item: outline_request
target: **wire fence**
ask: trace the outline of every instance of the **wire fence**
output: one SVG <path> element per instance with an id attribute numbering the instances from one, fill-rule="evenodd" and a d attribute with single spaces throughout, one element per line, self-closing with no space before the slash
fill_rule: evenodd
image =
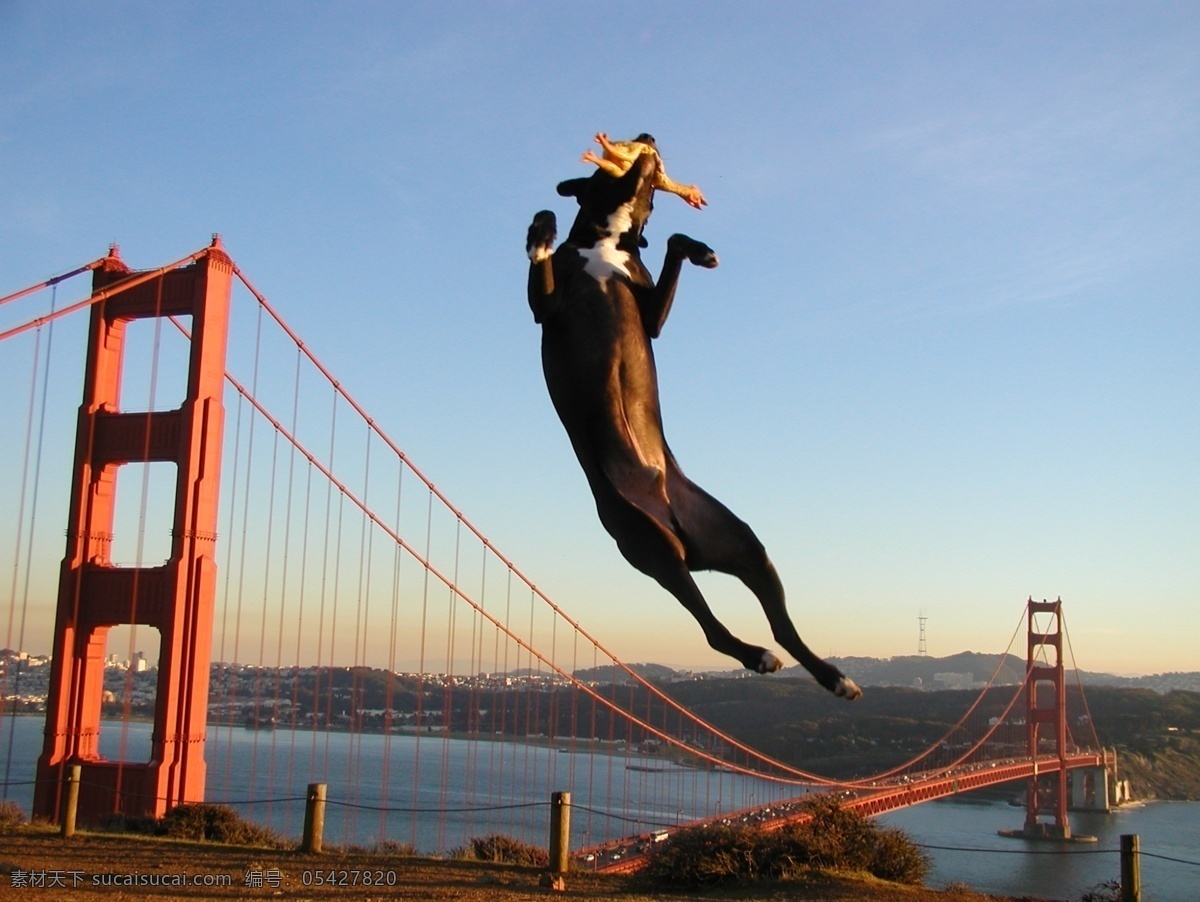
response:
<path id="1" fill-rule="evenodd" d="M 553 809 L 552 800 L 490 805 L 439 806 L 412 806 L 376 805 L 347 799 L 324 798 L 325 804 L 346 809 L 397 814 L 434 814 L 438 815 L 503 811 Z M 931 851 L 995 855 L 1046 856 L 1079 856 L 1120 854 L 1121 848 L 1090 848 L 1066 847 L 1039 849 L 1000 849 L 926 843 L 914 841 L 914 846 Z M 571 804 L 570 808 L 575 812 L 586 813 L 619 821 L 670 830 L 689 829 L 670 822 L 658 822 L 644 818 L 631 817 L 619 811 L 599 808 L 587 805 Z M 284 803 L 311 802 L 311 796 L 282 796 L 278 797 L 240 799 L 238 804 L 246 807 Z M 1200 868 L 1200 861 L 1162 854 L 1139 849 L 1138 854 L 1143 857 L 1193 867 Z M 12 788 L 35 786 L 39 781 L 10 781 L 0 785 L 6 791 Z M 89 786 L 96 789 L 109 789 L 104 785 L 80 780 L 80 787 Z M 167 801 L 161 797 L 156 801 Z"/>

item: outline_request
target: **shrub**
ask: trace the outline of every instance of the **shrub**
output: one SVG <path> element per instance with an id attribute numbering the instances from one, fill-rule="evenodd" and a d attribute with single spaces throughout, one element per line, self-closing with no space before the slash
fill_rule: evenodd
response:
<path id="1" fill-rule="evenodd" d="M 113 813 L 104 817 L 100 823 L 100 828 L 106 832 L 125 833 L 132 833 L 154 835 L 160 832 L 159 821 L 153 817 Z"/>
<path id="2" fill-rule="evenodd" d="M 1110 880 L 1098 884 L 1087 891 L 1081 897 L 1081 902 L 1117 902 L 1121 897 L 1121 888 L 1119 880 Z"/>
<path id="3" fill-rule="evenodd" d="M 870 861 L 866 868 L 871 874 L 882 879 L 896 882 L 916 885 L 922 883 L 929 872 L 930 862 L 928 855 L 902 831 L 896 828 L 885 828 L 874 825 L 876 829 L 875 841 L 872 848 Z"/>
<path id="4" fill-rule="evenodd" d="M 210 804 L 186 804 L 175 807 L 164 816 L 159 823 L 159 832 L 169 837 L 217 842 L 239 845 L 252 845 L 278 847 L 283 845 L 282 840 L 274 831 L 248 821 L 229 806 Z"/>
<path id="5" fill-rule="evenodd" d="M 811 867 L 830 869 L 868 870 L 876 839 L 877 825 L 851 810 L 843 808 L 832 801 L 818 799 L 807 806 L 812 816 L 811 820 L 780 831 L 780 835 L 789 849 Z"/>
<path id="6" fill-rule="evenodd" d="M 663 843 L 654 845 L 643 873 L 651 882 L 693 888 L 701 888 L 751 880 L 760 877 L 760 850 L 762 835 L 753 828 L 737 825 L 717 825 L 677 831 Z"/>
<path id="7" fill-rule="evenodd" d="M 771 832 L 744 826 L 715 826 L 682 831 L 652 849 L 645 875 L 654 882 L 694 888 L 759 880 L 787 880 L 808 869 L 862 870 L 882 879 L 919 885 L 929 870 L 928 857 L 899 830 L 885 828 L 831 801 L 819 800 L 810 805 L 811 820 Z"/>
<path id="8" fill-rule="evenodd" d="M 374 848 L 375 853 L 384 855 L 410 857 L 417 857 L 417 851 L 414 844 L 390 839 L 386 839 L 377 843 Z"/>
<path id="9" fill-rule="evenodd" d="M 18 804 L 9 800 L 0 802 L 0 827 L 16 826 L 25 823 L 25 818 L 24 813 Z"/>
<path id="10" fill-rule="evenodd" d="M 467 846 L 455 849 L 450 854 L 454 858 L 521 865 L 535 867 L 549 867 L 549 856 L 545 850 L 505 835 L 493 834 L 483 837 L 477 837 L 470 840 Z"/>

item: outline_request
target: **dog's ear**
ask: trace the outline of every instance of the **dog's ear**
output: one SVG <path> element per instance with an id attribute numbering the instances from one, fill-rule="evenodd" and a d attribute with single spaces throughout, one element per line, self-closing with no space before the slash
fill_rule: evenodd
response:
<path id="1" fill-rule="evenodd" d="M 576 178 L 559 183 L 557 187 L 557 192 L 560 196 L 567 197 L 574 197 L 578 198 L 583 192 L 590 179 L 585 178 Z"/>

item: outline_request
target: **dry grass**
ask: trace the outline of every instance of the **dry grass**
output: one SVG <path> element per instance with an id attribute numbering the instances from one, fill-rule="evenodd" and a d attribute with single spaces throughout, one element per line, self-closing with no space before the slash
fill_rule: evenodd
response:
<path id="1" fill-rule="evenodd" d="M 702 892 L 660 887 L 651 891 L 634 878 L 607 877 L 588 873 L 571 873 L 564 893 L 554 893 L 539 886 L 542 871 L 535 868 L 470 861 L 450 861 L 358 851 L 337 852 L 315 856 L 287 850 L 186 842 L 172 839 L 81 832 L 70 840 L 62 840 L 51 828 L 26 826 L 0 829 L 0 900 L 27 900 L 30 896 L 87 901 L 247 898 L 251 899 L 326 900 L 399 899 L 468 902 L 509 902 L 547 897 L 605 902 L 682 902 L 693 899 L 734 900 L 835 900 L 839 902 L 983 902 L 990 897 L 964 891 L 946 892 L 891 884 L 858 876 L 841 876 L 815 873 L 779 886 L 763 884 Z M 94 887 L 93 880 L 96 875 L 137 875 L 228 876 L 228 887 L 167 886 Z M 69 878 L 80 873 L 81 884 L 72 889 L 30 889 L 12 886 L 13 870 L 26 874 L 39 871 Z M 369 873 L 380 876 L 383 886 L 312 886 L 314 873 L 337 876 Z M 264 877 L 263 886 L 247 887 L 247 875 Z M 266 881 L 278 877 L 278 887 Z"/>

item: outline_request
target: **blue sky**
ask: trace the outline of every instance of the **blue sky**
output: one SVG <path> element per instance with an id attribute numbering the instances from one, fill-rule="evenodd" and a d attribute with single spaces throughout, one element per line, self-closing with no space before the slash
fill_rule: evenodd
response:
<path id="1" fill-rule="evenodd" d="M 718 251 L 718 270 L 687 270 L 657 350 L 667 435 L 684 471 L 754 526 L 781 570 L 800 631 L 822 655 L 915 654 L 918 613 L 926 614 L 930 654 L 1002 650 L 1027 597 L 1063 597 L 1079 666 L 1121 673 L 1200 669 L 1200 354 L 1200 6 L 1187 3 L 603 3 L 0 3 L 0 294 L 98 257 L 114 241 L 132 266 L 159 266 L 202 246 L 218 231 L 231 255 L 377 420 L 470 518 L 564 608 L 625 658 L 694 667 L 724 666 L 676 602 L 625 564 L 596 520 L 590 496 L 541 383 L 537 331 L 524 300 L 524 232 L 535 210 L 553 208 L 565 228 L 573 209 L 553 192 L 557 181 L 589 172 L 578 159 L 594 132 L 655 134 L 672 177 L 705 190 L 705 211 L 662 196 L 648 230 L 647 264 L 656 272 L 666 235 L 685 230 Z M 704 581 L 720 614 L 746 639 L 767 640 L 767 626 L 746 592 L 721 577 Z"/>

